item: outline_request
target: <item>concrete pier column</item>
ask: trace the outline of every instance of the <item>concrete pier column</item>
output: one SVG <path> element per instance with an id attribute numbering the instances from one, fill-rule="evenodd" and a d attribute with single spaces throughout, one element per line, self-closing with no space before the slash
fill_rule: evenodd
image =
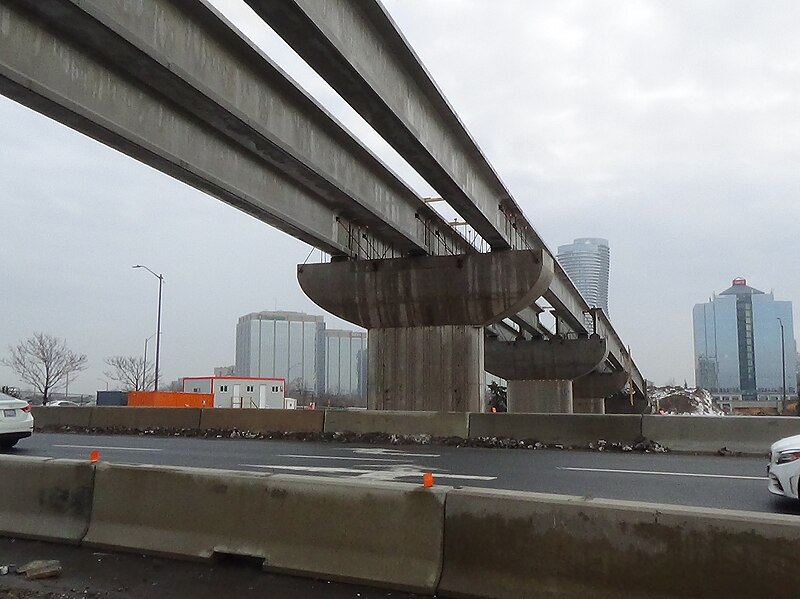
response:
<path id="1" fill-rule="evenodd" d="M 553 259 L 540 251 L 519 250 L 454 256 L 425 256 L 394 259 L 346 261 L 298 266 L 298 280 L 305 293 L 324 310 L 368 330 L 368 408 L 388 410 L 482 411 L 484 390 L 484 327 L 527 308 L 547 290 L 553 275 Z"/>
<path id="2" fill-rule="evenodd" d="M 405 410 L 471 412 L 481 412 L 485 377 L 483 366 L 484 346 L 484 328 L 467 325 L 446 325 L 435 327 L 394 328 L 370 329 L 368 335 L 368 408 L 382 410 Z"/>
<path id="3" fill-rule="evenodd" d="M 487 338 L 485 364 L 487 371 L 508 381 L 507 399 L 509 412 L 558 413 L 574 413 L 573 380 L 588 374 L 604 362 L 608 354 L 607 340 L 596 335 L 574 339 L 555 338 L 551 339 L 536 338 L 528 340 L 506 341 Z"/>
<path id="4" fill-rule="evenodd" d="M 572 381 L 563 380 L 507 380 L 507 403 L 509 413 L 573 413 L 573 402 Z"/>
<path id="5" fill-rule="evenodd" d="M 605 402 L 604 398 L 584 398 L 575 396 L 574 389 L 573 387 L 573 412 L 577 414 L 585 413 L 586 414 L 605 414 Z"/>

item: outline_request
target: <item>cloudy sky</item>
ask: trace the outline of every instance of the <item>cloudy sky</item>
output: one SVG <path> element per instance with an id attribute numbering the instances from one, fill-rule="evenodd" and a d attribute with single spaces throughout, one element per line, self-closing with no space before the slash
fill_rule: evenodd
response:
<path id="1" fill-rule="evenodd" d="M 384 0 L 388 10 L 550 249 L 584 236 L 608 238 L 612 254 L 610 317 L 646 377 L 659 383 L 693 381 L 691 308 L 742 275 L 753 286 L 795 303 L 795 321 L 800 317 L 799 234 L 800 182 L 800 4 L 791 0 L 755 3 L 741 0 L 604 1 L 600 0 Z M 130 266 L 141 263 L 165 275 L 161 380 L 211 373 L 214 366 L 234 363 L 235 324 L 240 315 L 269 308 L 321 313 L 301 292 L 295 278 L 296 264 L 320 259 L 311 248 L 227 206 L 4 98 L 0 98 L 0 213 L 1 355 L 8 345 L 41 330 L 66 339 L 71 349 L 87 354 L 90 365 L 69 390 L 86 393 L 105 388 L 106 356 L 140 354 L 155 329 L 157 279 Z M 217 6 L 422 195 L 434 193 L 320 79 L 238 0 L 215 0 Z M 21 384 L 10 370 L 0 365 L 1 384 Z M 328 316 L 329 326 L 348 326 Z"/>

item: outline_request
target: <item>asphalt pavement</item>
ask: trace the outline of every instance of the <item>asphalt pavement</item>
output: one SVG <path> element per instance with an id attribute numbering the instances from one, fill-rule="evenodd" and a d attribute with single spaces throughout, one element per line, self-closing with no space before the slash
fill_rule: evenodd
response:
<path id="1" fill-rule="evenodd" d="M 88 459 L 91 450 L 97 449 L 103 462 L 184 466 L 373 480 L 421 481 L 422 472 L 432 472 L 437 485 L 469 486 L 750 511 L 800 514 L 797 504 L 772 497 L 767 491 L 766 458 L 676 454 L 658 454 L 587 451 L 467 448 L 432 445 L 370 446 L 335 443 L 217 438 L 207 439 L 140 435 L 37 434 L 19 444 L 11 453 L 15 455 Z"/>

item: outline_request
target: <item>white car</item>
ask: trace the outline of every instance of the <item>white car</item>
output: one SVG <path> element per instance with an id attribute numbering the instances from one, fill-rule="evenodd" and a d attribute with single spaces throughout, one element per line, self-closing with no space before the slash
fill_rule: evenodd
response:
<path id="1" fill-rule="evenodd" d="M 800 434 L 779 440 L 772 445 L 770 452 L 770 461 L 767 467 L 769 481 L 768 488 L 771 493 L 791 498 L 798 499 L 798 488 L 800 477 Z"/>
<path id="2" fill-rule="evenodd" d="M 47 407 L 79 407 L 79 404 L 68 400 L 55 400 L 47 402 Z"/>
<path id="3" fill-rule="evenodd" d="M 18 440 L 30 437 L 33 433 L 33 414 L 31 414 L 31 407 L 28 402 L 11 396 L 4 393 L 0 393 L 0 449 L 10 449 L 16 445 Z"/>
<path id="4" fill-rule="evenodd" d="M 34 422 L 31 410 L 31 406 L 27 402 L 2 393 L 0 393 L 0 449 L 5 450 L 9 449 L 15 445 L 21 439 L 31 436 L 33 432 Z"/>

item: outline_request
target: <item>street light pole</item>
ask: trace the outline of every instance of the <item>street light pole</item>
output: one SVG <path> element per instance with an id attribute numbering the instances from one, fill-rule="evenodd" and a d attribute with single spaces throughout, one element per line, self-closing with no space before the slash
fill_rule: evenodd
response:
<path id="1" fill-rule="evenodd" d="M 158 296 L 157 319 L 156 344 L 155 370 L 154 375 L 154 391 L 158 390 L 159 375 L 160 353 L 161 320 L 162 294 L 162 289 L 164 278 L 162 274 L 157 274 L 145 265 L 134 265 L 133 268 L 144 268 L 159 280 Z"/>
<path id="2" fill-rule="evenodd" d="M 781 334 L 781 352 L 782 374 L 782 400 L 781 413 L 784 413 L 786 409 L 786 382 L 785 359 L 785 354 L 784 327 L 781 318 L 777 318 L 780 326 Z"/>
<path id="3" fill-rule="evenodd" d="M 147 357 L 147 351 L 149 340 L 157 334 L 155 333 L 149 337 L 145 339 L 144 346 L 143 362 L 142 385 L 142 390 L 145 390 L 146 384 Z"/>

